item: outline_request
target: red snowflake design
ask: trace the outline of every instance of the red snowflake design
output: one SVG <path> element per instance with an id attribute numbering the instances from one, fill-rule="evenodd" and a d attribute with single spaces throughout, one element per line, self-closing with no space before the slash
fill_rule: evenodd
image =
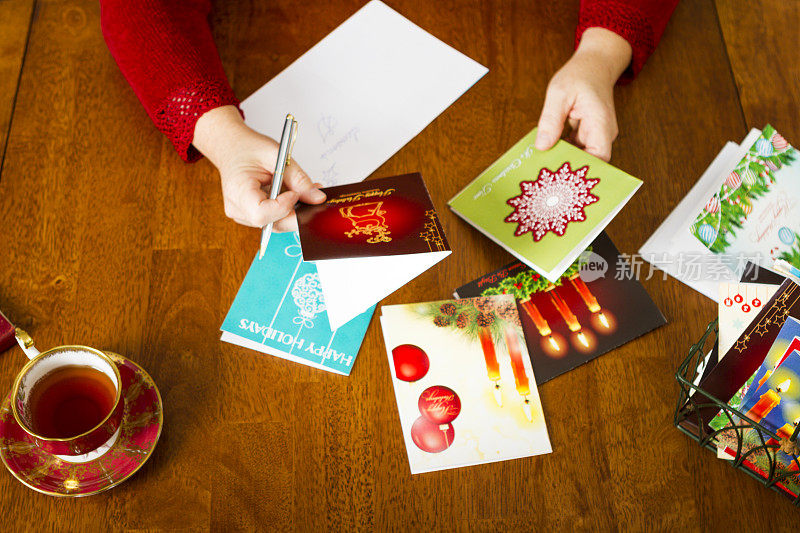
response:
<path id="1" fill-rule="evenodd" d="M 585 179 L 589 166 L 573 171 L 566 161 L 555 173 L 545 168 L 541 169 L 538 178 L 534 181 L 520 181 L 521 195 L 511 198 L 506 202 L 515 209 L 504 221 L 518 224 L 514 234 L 519 236 L 532 231 L 534 241 L 540 241 L 547 232 L 551 231 L 559 236 L 563 236 L 569 222 L 585 221 L 584 207 L 599 201 L 598 197 L 589 192 L 601 179 Z"/>

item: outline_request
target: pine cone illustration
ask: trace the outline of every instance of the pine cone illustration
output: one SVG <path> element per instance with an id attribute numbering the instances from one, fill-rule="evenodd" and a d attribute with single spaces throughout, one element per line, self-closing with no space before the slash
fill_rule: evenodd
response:
<path id="1" fill-rule="evenodd" d="M 498 307 L 495 312 L 499 318 L 513 324 L 519 325 L 520 323 L 518 311 L 516 304 L 513 302 L 502 302 Z"/>
<path id="2" fill-rule="evenodd" d="M 477 315 L 476 320 L 477 325 L 483 327 L 489 327 L 494 323 L 495 319 L 494 315 L 481 312 Z"/>
<path id="3" fill-rule="evenodd" d="M 491 298 L 487 297 L 480 297 L 473 300 L 473 304 L 481 313 L 485 314 L 489 314 L 493 309 L 493 302 Z"/>
<path id="4" fill-rule="evenodd" d="M 469 323 L 469 319 L 468 315 L 464 313 L 460 313 L 456 318 L 456 325 L 459 329 L 463 329 L 467 327 Z"/>
<path id="5" fill-rule="evenodd" d="M 451 303 L 452 302 L 448 302 L 441 305 L 439 309 L 442 314 L 449 316 L 455 315 L 457 309 L 455 304 Z"/>
<path id="6" fill-rule="evenodd" d="M 445 316 L 439 315 L 433 319 L 433 322 L 436 326 L 441 327 L 445 327 L 450 325 L 450 318 Z"/>

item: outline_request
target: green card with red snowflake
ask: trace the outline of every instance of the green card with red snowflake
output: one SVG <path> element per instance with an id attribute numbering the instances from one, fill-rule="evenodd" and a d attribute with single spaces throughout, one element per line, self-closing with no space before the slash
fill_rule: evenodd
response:
<path id="1" fill-rule="evenodd" d="M 563 141 L 546 152 L 534 148 L 535 128 L 448 202 L 453 211 L 526 264 L 552 282 L 556 281 L 617 214 L 641 185 L 641 181 L 597 158 Z"/>
<path id="2" fill-rule="evenodd" d="M 775 259 L 785 260 L 800 268 L 800 165 L 797 161 L 797 151 L 772 126 L 767 125 L 742 159 L 707 200 L 704 206 L 696 216 L 688 230 L 713 253 L 733 255 L 749 259 L 762 266 L 771 267 Z"/>

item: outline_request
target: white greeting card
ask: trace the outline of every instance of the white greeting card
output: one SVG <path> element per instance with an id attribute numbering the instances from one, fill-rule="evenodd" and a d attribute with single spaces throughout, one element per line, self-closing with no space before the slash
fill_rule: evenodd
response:
<path id="1" fill-rule="evenodd" d="M 751 283 L 719 283 L 719 309 L 718 332 L 719 359 L 723 358 L 758 313 L 762 305 L 768 302 L 780 285 L 774 285 Z"/>
<path id="2" fill-rule="evenodd" d="M 404 439 L 412 474 L 524 457 L 552 452 L 529 355 L 521 329 L 516 305 L 512 295 L 495 296 L 383 307 L 381 320 Z"/>
<path id="3" fill-rule="evenodd" d="M 639 253 L 644 260 L 713 300 L 718 298 L 718 284 L 722 282 L 734 283 L 739 281 L 741 271 L 747 261 L 725 255 L 715 255 L 689 232 L 696 214 L 702 207 L 714 190 L 718 190 L 725 178 L 734 168 L 761 133 L 753 128 L 739 146 L 729 141 L 688 193 L 640 249 Z"/>

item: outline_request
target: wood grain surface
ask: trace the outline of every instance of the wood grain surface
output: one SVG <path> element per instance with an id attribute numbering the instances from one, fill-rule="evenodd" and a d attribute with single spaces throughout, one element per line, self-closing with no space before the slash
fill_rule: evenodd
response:
<path id="1" fill-rule="evenodd" d="M 671 323 L 544 385 L 540 391 L 554 454 L 415 476 L 410 475 L 379 324 L 373 319 L 351 376 L 344 378 L 219 342 L 219 328 L 258 246 L 259 233 L 224 218 L 218 176 L 208 161 L 186 166 L 152 125 L 114 63 L 101 37 L 97 2 L 87 0 L 0 0 L 0 145 L 9 131 L 0 181 L 0 309 L 34 336 L 40 348 L 79 343 L 119 352 L 146 367 L 159 386 L 165 406 L 165 431 L 148 465 L 111 492 L 78 500 L 50 498 L 31 491 L 0 471 L 0 530 L 144 531 L 169 530 L 405 531 L 666 530 L 741 530 L 746 522 L 762 530 L 790 531 L 800 516 L 787 500 L 719 461 L 671 426 L 678 392 L 674 370 L 716 311 L 715 304 L 680 283 L 657 274 L 643 283 Z M 644 180 L 644 186 L 608 229 L 621 251 L 633 254 L 696 180 L 727 140 L 740 140 L 750 128 L 772 123 L 791 141 L 800 143 L 797 3 L 784 1 L 684 0 L 679 6 L 660 45 L 635 83 L 616 90 L 620 133 L 611 162 Z M 402 15 L 489 68 L 491 72 L 375 173 L 375 178 L 421 170 L 454 251 L 451 257 L 387 298 L 385 305 L 446 298 L 452 289 L 508 261 L 511 257 L 450 212 L 445 202 L 536 124 L 548 79 L 572 53 L 578 1 L 388 0 Z M 283 69 L 359 8 L 363 0 L 329 2 L 233 0 L 218 2 L 211 18 L 222 58 L 237 95 L 243 99 Z M 8 390 L 25 357 L 18 348 L 0 357 L 0 390 Z"/>

